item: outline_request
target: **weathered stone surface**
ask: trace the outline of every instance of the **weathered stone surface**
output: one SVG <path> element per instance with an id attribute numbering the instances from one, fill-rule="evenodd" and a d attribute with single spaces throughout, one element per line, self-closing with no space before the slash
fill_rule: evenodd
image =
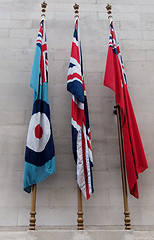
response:
<path id="1" fill-rule="evenodd" d="M 28 226 L 31 201 L 31 196 L 22 191 L 24 168 L 24 159 L 27 131 L 32 109 L 33 91 L 29 86 L 36 41 L 41 13 L 40 0 L 0 0 L 0 140 L 0 226 Z M 109 226 L 120 225 L 123 230 L 123 201 L 118 137 L 116 116 L 112 113 L 115 104 L 114 93 L 103 86 L 109 35 L 108 20 L 104 0 L 79 0 L 80 8 L 80 33 L 82 44 L 85 81 L 88 100 L 94 163 L 94 183 L 95 193 L 89 201 L 83 200 L 83 206 L 85 225 Z M 67 92 L 66 83 L 70 54 L 72 35 L 74 27 L 74 13 L 72 0 L 49 0 L 46 15 L 46 29 L 48 45 L 49 67 L 49 99 L 51 111 L 51 116 L 56 155 L 57 173 L 49 177 L 44 181 L 38 184 L 37 199 L 37 225 L 58 226 L 76 225 L 77 200 L 76 175 L 76 167 L 72 154 L 71 129 L 71 94 Z M 149 170 L 139 176 L 139 187 L 140 197 L 138 201 L 129 195 L 129 202 L 132 224 L 136 226 L 141 226 L 140 230 L 144 229 L 145 225 L 154 226 L 154 163 L 153 159 L 154 153 L 154 47 L 154 0 L 112 0 L 112 13 L 127 75 L 128 85 L 149 166 Z M 154 232 L 136 231 L 132 232 L 118 231 L 85 231 L 85 232 L 53 230 L 31 232 L 21 231 L 0 231 L 0 239 L 4 240 L 21 239 L 28 240 L 61 239 L 76 240 L 107 239 L 129 240 L 154 239 Z"/>

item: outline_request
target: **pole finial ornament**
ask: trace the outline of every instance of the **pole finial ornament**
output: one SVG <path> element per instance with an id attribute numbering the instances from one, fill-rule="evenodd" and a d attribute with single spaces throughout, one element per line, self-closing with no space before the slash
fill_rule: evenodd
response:
<path id="1" fill-rule="evenodd" d="M 111 16 L 112 12 L 111 9 L 112 11 L 112 6 L 109 4 L 107 4 L 106 7 L 108 15 L 108 18 L 112 18 L 112 14 Z"/>
<path id="2" fill-rule="evenodd" d="M 73 6 L 75 14 L 75 19 L 76 17 L 79 18 L 79 14 L 78 16 L 79 12 L 79 6 L 76 2 L 74 6 Z"/>
<path id="3" fill-rule="evenodd" d="M 45 17 L 47 15 L 45 15 L 47 4 L 45 1 L 41 4 L 42 10 L 42 15 L 40 15 Z"/>

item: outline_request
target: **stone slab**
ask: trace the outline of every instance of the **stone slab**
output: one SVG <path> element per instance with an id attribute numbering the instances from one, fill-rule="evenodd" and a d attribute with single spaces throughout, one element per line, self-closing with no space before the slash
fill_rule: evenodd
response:
<path id="1" fill-rule="evenodd" d="M 113 240 L 111 239 L 118 240 L 153 240 L 154 238 L 154 231 L 136 231 L 130 230 L 132 231 L 118 230 L 83 230 L 85 231 L 69 230 L 59 229 L 53 230 L 46 229 L 44 230 L 39 230 L 31 231 L 21 230 L 17 231 L 15 230 L 11 230 L 5 231 L 7 230 L 1 230 L 0 233 L 0 239 L 3 240 L 15 240 L 13 239 L 20 240 L 47 240 L 45 239 L 54 240 L 62 240 L 60 239 L 66 240 L 64 239 L 71 240 L 101 240 L 99 239 L 106 240 Z"/>

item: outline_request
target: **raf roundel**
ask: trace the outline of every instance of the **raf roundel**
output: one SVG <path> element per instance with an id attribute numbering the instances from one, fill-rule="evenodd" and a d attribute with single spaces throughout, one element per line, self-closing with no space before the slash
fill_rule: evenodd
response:
<path id="1" fill-rule="evenodd" d="M 42 152 L 45 148 L 50 138 L 51 133 L 50 124 L 49 120 L 45 113 L 41 113 L 40 112 L 33 114 L 30 121 L 28 134 L 27 139 L 27 147 L 31 149 L 36 152 Z"/>

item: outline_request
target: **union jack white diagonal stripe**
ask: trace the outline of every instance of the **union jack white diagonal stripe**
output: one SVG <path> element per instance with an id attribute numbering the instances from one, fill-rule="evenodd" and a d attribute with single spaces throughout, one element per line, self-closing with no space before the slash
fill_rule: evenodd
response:
<path id="1" fill-rule="evenodd" d="M 75 24 L 75 28 L 72 43 L 70 62 L 68 71 L 67 84 L 67 89 L 72 95 L 72 121 L 71 119 L 72 127 L 72 141 L 74 158 L 77 164 L 77 182 L 85 198 L 89 199 L 94 191 L 93 186 L 93 180 L 92 173 L 93 161 L 91 145 L 91 138 L 89 122 L 88 109 L 87 99 L 86 94 L 83 74 L 82 57 L 82 53 L 81 44 L 79 40 L 79 21 L 80 20 L 76 19 Z"/>

